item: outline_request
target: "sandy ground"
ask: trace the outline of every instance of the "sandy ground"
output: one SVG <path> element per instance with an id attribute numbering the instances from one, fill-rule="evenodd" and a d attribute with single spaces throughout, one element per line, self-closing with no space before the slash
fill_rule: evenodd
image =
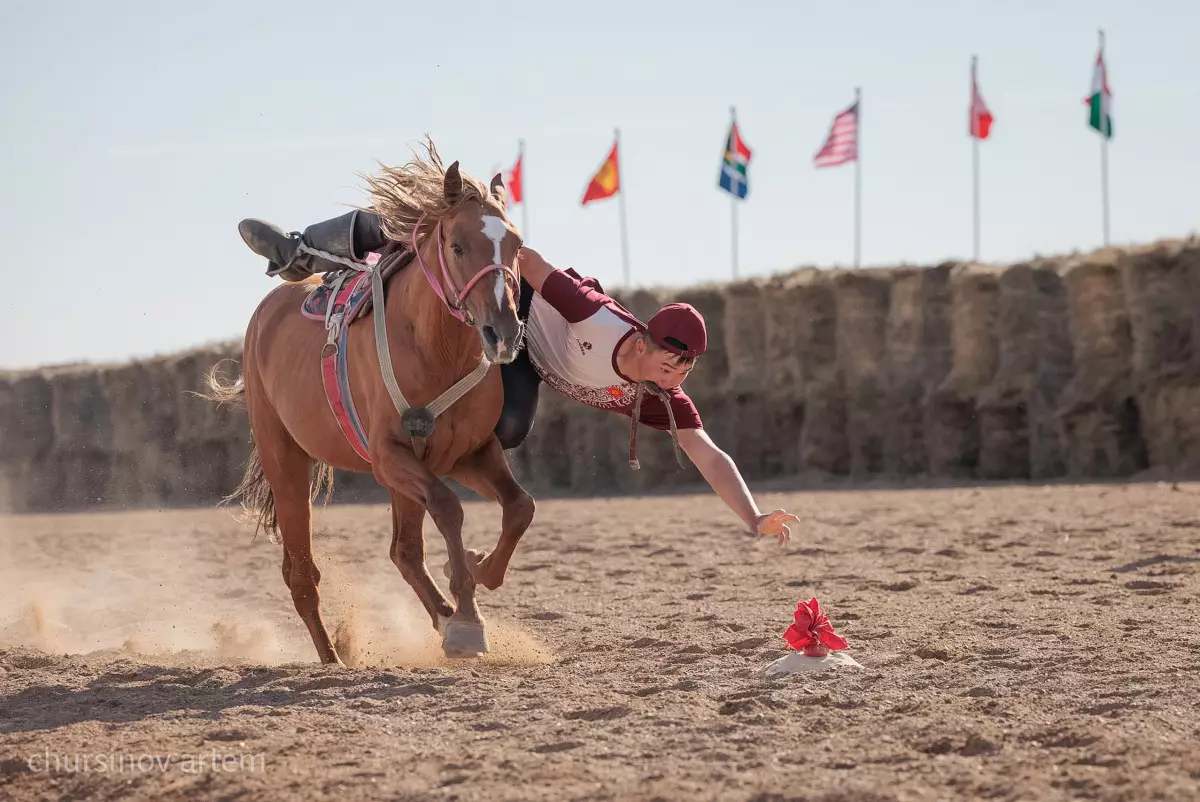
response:
<path id="1" fill-rule="evenodd" d="M 391 521 L 383 507 L 334 507 L 317 516 L 324 613 L 353 667 L 321 668 L 279 576 L 279 548 L 215 510 L 2 518 L 0 528 L 0 799 L 475 799 L 1008 800 L 1200 799 L 1200 485 L 1147 484 L 780 493 L 761 497 L 807 518 L 787 550 L 745 538 L 716 498 L 702 495 L 630 500 L 543 501 L 503 589 L 481 595 L 494 653 L 479 661 L 446 662 L 417 600 L 386 557 Z M 757 671 L 787 651 L 782 636 L 798 599 L 817 596 L 863 667 L 766 681 Z M 497 508 L 472 502 L 467 508 L 469 546 L 491 547 L 500 521 Z M 432 532 L 429 560 L 439 578 L 445 549 Z"/>

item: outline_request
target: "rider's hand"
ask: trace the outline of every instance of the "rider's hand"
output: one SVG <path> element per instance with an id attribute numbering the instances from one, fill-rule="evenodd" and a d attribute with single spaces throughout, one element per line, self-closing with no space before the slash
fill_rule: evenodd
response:
<path id="1" fill-rule="evenodd" d="M 783 547 L 789 542 L 791 533 L 788 524 L 801 522 L 798 517 L 781 509 L 777 509 L 769 513 L 758 515 L 755 520 L 754 530 L 756 543 L 766 535 L 774 535 L 778 537 L 778 546 Z"/>

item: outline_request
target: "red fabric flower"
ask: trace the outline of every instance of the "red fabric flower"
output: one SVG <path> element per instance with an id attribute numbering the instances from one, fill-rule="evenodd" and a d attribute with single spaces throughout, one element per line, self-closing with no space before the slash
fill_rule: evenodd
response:
<path id="1" fill-rule="evenodd" d="M 795 623 L 784 632 L 784 637 L 792 648 L 798 650 L 803 649 L 805 654 L 812 656 L 823 656 L 831 650 L 836 651 L 846 649 L 849 643 L 836 633 L 828 617 L 821 609 L 817 598 L 812 598 L 809 602 L 799 601 L 794 615 Z"/>

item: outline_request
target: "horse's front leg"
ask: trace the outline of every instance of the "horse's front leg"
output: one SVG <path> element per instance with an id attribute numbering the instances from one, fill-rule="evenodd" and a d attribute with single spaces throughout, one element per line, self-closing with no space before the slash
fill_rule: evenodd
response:
<path id="1" fill-rule="evenodd" d="M 451 592 L 457 603 L 457 609 L 449 619 L 439 618 L 437 624 L 443 638 L 443 649 L 448 656 L 477 656 L 489 650 L 483 623 L 475 598 L 475 580 L 468 566 L 462 540 L 463 509 L 458 499 L 395 435 L 384 435 L 370 447 L 375 478 L 384 486 L 419 504 L 427 510 L 445 540 L 451 566 Z"/>
<path id="2" fill-rule="evenodd" d="M 503 510 L 502 529 L 496 548 L 473 567 L 476 581 L 491 590 L 498 589 L 503 583 L 508 565 L 521 538 L 532 522 L 535 512 L 535 501 L 513 477 L 499 440 L 493 434 L 484 446 L 460 460 L 450 473 L 453 478 L 483 496 L 499 502 Z"/>
<path id="3" fill-rule="evenodd" d="M 408 582 L 431 617 L 432 626 L 440 630 L 441 621 L 449 620 L 454 614 L 454 609 L 431 577 L 427 568 L 423 524 L 426 509 L 418 503 L 395 491 L 390 491 L 393 520 L 393 537 L 390 549 L 390 557 L 399 570 L 403 578 Z"/>

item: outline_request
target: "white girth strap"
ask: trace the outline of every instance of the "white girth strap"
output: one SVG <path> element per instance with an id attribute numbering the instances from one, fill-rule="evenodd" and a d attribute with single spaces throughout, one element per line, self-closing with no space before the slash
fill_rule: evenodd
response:
<path id="1" fill-rule="evenodd" d="M 373 267 L 316 249 L 301 243 L 298 249 L 358 271 L 371 272 L 374 330 L 382 379 L 395 408 L 412 440 L 414 452 L 420 460 L 424 457 L 426 438 L 432 433 L 433 421 L 482 381 L 492 364 L 485 356 L 472 372 L 457 382 L 422 410 L 414 410 L 419 414 L 406 416 L 412 408 L 405 399 L 396 379 L 387 338 L 385 314 L 385 292 L 381 273 L 382 261 Z M 327 311 L 326 327 L 333 339 L 333 328 L 350 324 L 339 315 L 330 316 Z M 338 276 L 329 302 L 332 310 L 332 299 L 344 281 L 345 276 Z M 408 427 L 410 419 L 415 422 L 413 428 Z M 426 418 L 424 427 L 420 425 L 422 418 Z"/>
<path id="2" fill-rule="evenodd" d="M 407 422 L 406 414 L 411 408 L 404 397 L 396 380 L 386 334 L 385 309 L 385 295 L 382 277 L 378 265 L 372 270 L 373 318 L 378 357 L 383 380 L 393 404 L 402 420 Z M 426 407 L 433 421 L 477 385 L 483 379 L 492 363 L 484 356 L 477 367 L 469 374 L 457 382 Z M 433 432 L 431 420 L 428 433 L 422 435 L 411 430 L 407 432 L 412 439 L 414 451 L 418 458 L 423 458 L 426 437 Z"/>

